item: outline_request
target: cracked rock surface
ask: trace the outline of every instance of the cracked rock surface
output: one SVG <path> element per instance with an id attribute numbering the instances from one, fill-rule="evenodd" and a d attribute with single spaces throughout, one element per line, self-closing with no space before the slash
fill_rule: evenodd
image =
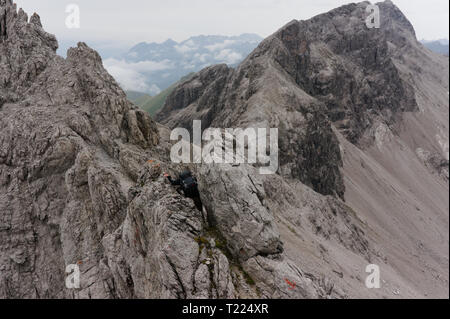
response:
<path id="1" fill-rule="evenodd" d="M 156 121 L 130 103 L 114 79 L 104 70 L 99 54 L 83 43 L 69 50 L 66 60 L 56 54 L 58 44 L 54 36 L 45 32 L 37 13 L 29 17 L 10 0 L 0 0 L 0 298 L 337 298 L 448 297 L 448 60 L 425 50 L 416 40 L 411 24 L 389 0 L 380 5 L 387 25 L 373 34 L 359 25 L 366 3 L 348 5 L 307 21 L 293 21 L 266 40 L 235 70 L 221 64 L 203 70 L 175 89 Z M 193 119 L 201 119 L 206 127 L 280 127 L 280 170 L 274 175 L 260 175 L 253 165 L 181 165 L 170 163 L 170 128 L 181 126 L 190 128 Z M 198 211 L 192 201 L 178 194 L 163 176 L 164 171 L 174 174 L 189 167 L 198 179 L 204 210 Z M 375 291 L 365 288 L 366 266 L 373 262 L 382 268 L 383 288 Z M 79 289 L 66 288 L 66 266 L 75 264 L 81 269 Z"/>

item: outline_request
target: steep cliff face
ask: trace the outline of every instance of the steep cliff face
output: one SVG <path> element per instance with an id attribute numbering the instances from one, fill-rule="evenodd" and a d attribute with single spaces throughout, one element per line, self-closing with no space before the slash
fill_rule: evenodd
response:
<path id="1" fill-rule="evenodd" d="M 444 294 L 448 283 L 448 242 L 444 239 L 448 233 L 448 59 L 429 52 L 416 39 L 412 25 L 391 0 L 376 4 L 380 7 L 381 24 L 379 29 L 367 29 L 366 22 L 368 2 L 347 5 L 305 21 L 292 21 L 268 38 L 235 70 L 222 65 L 207 68 L 178 86 L 155 119 L 171 127 L 191 128 L 193 119 L 201 119 L 204 127 L 275 127 L 279 129 L 280 167 L 278 174 L 289 186 L 280 189 L 268 186 L 272 193 L 267 195 L 280 205 L 270 210 L 276 217 L 285 244 L 292 243 L 290 256 L 306 255 L 293 251 L 303 244 L 287 235 L 292 224 L 285 228 L 283 223 L 301 215 L 304 206 L 285 195 L 292 193 L 294 198 L 305 191 L 297 186 L 303 184 L 323 195 L 339 195 L 366 224 L 368 228 L 358 242 L 363 244 L 365 238 L 388 261 L 384 267 L 394 267 L 386 273 L 397 272 L 410 275 L 418 284 L 391 284 L 391 294 L 396 285 L 406 294 Z M 323 219 L 316 223 L 314 218 L 309 218 L 310 226 L 316 225 L 319 233 L 323 232 Z M 335 262 L 342 264 L 341 256 L 334 254 Z M 291 207 L 299 208 L 296 213 L 288 213 Z M 422 266 L 418 267 L 411 266 L 411 260 Z M 363 255 L 364 250 L 359 249 L 358 254 Z"/>
<path id="2" fill-rule="evenodd" d="M 390 25 L 377 31 L 377 50 L 361 42 L 349 47 L 343 39 L 352 34 L 343 30 L 347 18 L 356 27 L 365 4 L 349 5 L 305 22 L 292 22 L 261 44 L 236 70 L 220 65 L 205 69 L 178 87 L 168 100 L 160 119 L 171 127 L 192 125 L 192 119 L 202 119 L 204 127 L 280 127 L 281 166 L 278 174 L 263 176 L 251 165 L 189 165 L 197 177 L 205 210 L 199 212 L 192 201 L 179 195 L 163 176 L 164 171 L 174 175 L 184 167 L 170 163 L 169 129 L 152 121 L 148 115 L 131 105 L 115 81 L 105 70 L 98 54 L 82 43 L 68 51 L 67 60 L 56 55 L 57 40 L 45 32 L 36 13 L 30 19 L 9 0 L 0 0 L 0 298 L 256 298 L 445 297 L 448 293 L 448 211 L 448 125 L 448 81 L 448 60 L 439 60 L 416 44 L 410 24 L 391 3 L 382 4 Z M 382 106 L 375 93 L 369 93 L 365 108 L 360 111 L 363 73 L 377 72 L 371 80 L 389 88 L 384 99 L 392 104 Z M 380 264 L 384 283 L 381 290 L 367 290 L 364 284 L 365 269 L 369 263 Z M 65 285 L 66 265 L 77 264 L 81 271 L 81 288 L 68 290 Z M 334 41 L 318 36 L 315 27 L 335 25 L 342 37 Z M 367 67 L 363 51 L 379 52 Z M 347 68 L 345 81 L 334 76 L 340 68 Z M 316 72 L 326 85 L 321 88 L 313 78 Z M 343 110 L 344 118 L 333 118 L 337 108 Z M 318 55 L 320 46 L 328 55 Z M 302 36 L 312 37 L 305 45 Z M 346 128 L 338 124 L 348 119 Z"/>

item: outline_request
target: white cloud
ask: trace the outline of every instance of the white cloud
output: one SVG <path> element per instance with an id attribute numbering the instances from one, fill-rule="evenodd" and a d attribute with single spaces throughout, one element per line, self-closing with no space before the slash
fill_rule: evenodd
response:
<path id="1" fill-rule="evenodd" d="M 210 55 L 208 54 L 204 54 L 196 53 L 194 56 L 194 58 L 198 60 L 202 63 L 208 62 L 207 61 L 210 57 Z"/>
<path id="2" fill-rule="evenodd" d="M 194 69 L 195 69 L 195 64 L 185 64 L 183 68 L 187 70 Z"/>
<path id="3" fill-rule="evenodd" d="M 174 68 L 173 63 L 167 59 L 162 61 L 150 61 L 152 60 L 131 63 L 124 60 L 119 60 L 112 58 L 104 60 L 104 64 L 106 68 L 113 66 L 126 69 L 130 69 L 136 71 L 140 73 L 151 73 L 157 71 L 172 69 Z"/>
<path id="4" fill-rule="evenodd" d="M 207 62 L 207 61 L 210 57 L 211 56 L 207 54 L 203 54 L 199 57 L 199 61 L 203 63 Z"/>
<path id="5" fill-rule="evenodd" d="M 188 46 L 191 47 L 195 47 L 195 44 L 193 40 L 191 39 L 189 40 L 184 42 L 183 44 Z"/>
<path id="6" fill-rule="evenodd" d="M 226 40 L 223 42 L 221 42 L 206 46 L 206 50 L 207 49 L 212 52 L 216 51 L 221 50 L 235 43 L 237 41 L 233 40 Z"/>
<path id="7" fill-rule="evenodd" d="M 112 76 L 114 77 L 124 90 L 133 90 L 143 92 L 149 91 L 149 87 L 146 83 L 145 77 L 141 74 L 133 70 L 129 69 L 122 68 L 118 66 L 111 65 L 109 66 L 105 65 L 105 67 Z"/>
<path id="8" fill-rule="evenodd" d="M 167 60 L 160 62 L 150 61 L 146 61 L 133 63 L 129 63 L 123 60 L 119 60 L 111 58 L 105 60 L 104 63 L 105 69 L 117 80 L 124 90 L 133 90 L 143 92 L 149 92 L 155 94 L 159 93 L 160 89 L 154 85 L 150 85 L 146 82 L 146 78 L 145 74 L 152 73 L 152 72 L 165 70 L 174 68 L 171 62 Z"/>
<path id="9" fill-rule="evenodd" d="M 185 45 L 176 45 L 175 48 L 179 53 L 183 54 L 196 50 L 196 48 L 191 46 Z"/>
<path id="10" fill-rule="evenodd" d="M 230 64 L 234 64 L 242 60 L 243 57 L 242 56 L 240 53 L 233 51 L 229 49 L 225 49 L 221 51 L 214 57 L 216 61 L 218 61 L 222 63 Z"/>

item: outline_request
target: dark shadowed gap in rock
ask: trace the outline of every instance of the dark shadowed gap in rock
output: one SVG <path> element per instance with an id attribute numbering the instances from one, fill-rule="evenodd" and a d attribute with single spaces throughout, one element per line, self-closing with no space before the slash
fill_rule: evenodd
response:
<path id="1" fill-rule="evenodd" d="M 193 198 L 194 203 L 197 209 L 201 212 L 203 212 L 203 206 L 200 196 Z"/>
<path id="2" fill-rule="evenodd" d="M 203 213 L 203 206 L 200 194 L 197 186 L 196 189 L 192 192 L 191 190 L 189 193 L 185 193 L 182 186 L 178 185 L 176 188 L 177 192 L 181 195 L 192 200 L 193 200 L 197 210 Z"/>
<path id="3" fill-rule="evenodd" d="M 6 11 L 5 13 L 1 18 L 3 19 L 0 19 L 0 35 L 1 35 L 0 39 L 3 40 L 2 38 L 4 37 L 6 41 L 7 37 L 7 33 L 6 16 Z M 1 21 L 2 20 L 4 21 Z"/>

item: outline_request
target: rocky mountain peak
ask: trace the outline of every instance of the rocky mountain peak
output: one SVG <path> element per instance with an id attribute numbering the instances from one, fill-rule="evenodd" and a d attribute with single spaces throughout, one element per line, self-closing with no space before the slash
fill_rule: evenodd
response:
<path id="1" fill-rule="evenodd" d="M 29 19 L 27 14 L 21 8 L 17 11 L 17 5 L 10 0 L 1 0 L 0 3 L 0 42 L 12 45 L 11 44 L 19 42 L 28 45 L 33 45 L 41 50 L 48 48 L 54 51 L 59 47 L 55 37 L 47 33 L 43 30 L 39 15 L 35 13 Z M 33 43 L 30 43 L 32 38 Z"/>
<path id="2" fill-rule="evenodd" d="M 0 298 L 343 298 L 448 297 L 448 83 L 448 58 L 432 54 L 417 43 L 405 19 L 390 2 L 380 4 L 383 28 L 368 30 L 364 24 L 365 3 L 348 5 L 306 21 L 292 21 L 258 46 L 236 69 L 221 64 L 204 69 L 177 86 L 156 118 L 164 124 L 158 124 L 130 103 L 114 79 L 106 72 L 99 54 L 82 42 L 68 51 L 67 60 L 56 55 L 56 38 L 43 30 L 37 14 L 29 18 L 9 0 L 0 1 Z M 192 120 L 202 120 L 203 127 L 279 128 L 280 167 L 276 174 L 260 175 L 256 166 L 248 164 L 176 164 L 171 162 L 170 127 L 192 127 Z M 197 178 L 203 209 L 198 209 L 192 200 L 183 196 L 164 178 L 164 171 L 174 176 L 189 168 Z M 369 263 L 382 266 L 384 289 L 367 289 L 361 276 Z M 66 287 L 66 266 L 80 268 L 80 287 Z"/>
<path id="3" fill-rule="evenodd" d="M 36 13 L 31 16 L 30 21 L 28 21 L 28 15 L 21 9 L 17 10 L 16 4 L 9 0 L 2 0 L 0 8 L 0 55 L 1 59 L 0 68 L 0 99 L 5 103 L 8 101 L 17 101 L 31 85 L 39 74 L 45 70 L 49 64 L 51 60 L 55 58 L 58 45 L 56 38 L 43 30 L 39 17 Z"/>
<path id="4" fill-rule="evenodd" d="M 394 29 L 395 25 L 399 25 L 403 29 L 408 32 L 413 36 L 415 40 L 417 40 L 416 33 L 414 28 L 412 24 L 399 8 L 390 0 L 385 0 L 384 2 L 378 3 L 380 10 L 382 10 L 386 13 L 384 17 L 384 23 L 386 23 L 385 27 Z"/>
<path id="5" fill-rule="evenodd" d="M 368 29 L 366 23 L 368 2 L 346 5 L 306 21 L 293 20 L 260 44 L 258 48 L 239 66 L 231 80 L 234 86 L 244 85 L 249 78 L 252 92 L 245 95 L 243 102 L 247 103 L 250 97 L 259 91 L 256 79 L 273 70 L 267 66 L 280 68 L 289 75 L 291 81 L 295 81 L 299 88 L 327 108 L 327 117 L 353 142 L 370 142 L 371 136 L 366 132 L 375 121 L 380 120 L 390 125 L 394 123 L 396 114 L 403 111 L 413 110 L 417 107 L 410 85 L 401 78 L 392 60 L 399 54 L 405 45 L 412 46 L 416 43 L 414 28 L 395 5 L 389 1 L 378 4 L 381 16 L 381 29 Z M 171 116 L 169 108 L 186 106 L 170 103 L 174 100 L 169 97 L 166 109 L 161 110 L 158 119 L 164 122 Z M 207 117 L 211 119 L 217 116 L 210 112 Z M 221 110 L 225 112 L 223 107 L 217 107 L 210 110 Z M 233 103 L 235 109 L 240 107 Z"/>

